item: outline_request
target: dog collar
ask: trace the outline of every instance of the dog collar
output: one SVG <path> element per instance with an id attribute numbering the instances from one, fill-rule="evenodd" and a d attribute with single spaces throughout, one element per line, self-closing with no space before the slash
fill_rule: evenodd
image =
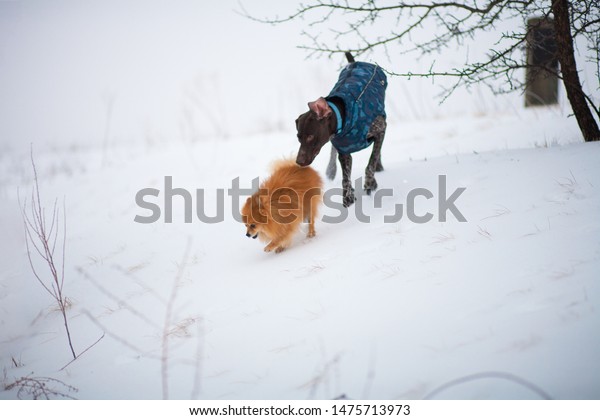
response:
<path id="1" fill-rule="evenodd" d="M 340 112 L 337 106 L 328 100 L 327 103 L 334 112 L 336 116 L 337 122 L 337 127 L 336 134 L 339 134 L 342 130 L 342 117 Z"/>

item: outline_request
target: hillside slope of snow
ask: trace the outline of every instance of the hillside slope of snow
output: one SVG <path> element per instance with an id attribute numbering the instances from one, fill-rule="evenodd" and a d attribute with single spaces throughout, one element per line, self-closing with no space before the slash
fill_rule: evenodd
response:
<path id="1" fill-rule="evenodd" d="M 3 386 L 25 376 L 54 378 L 78 391 L 55 387 L 78 399 L 202 398 L 207 399 L 290 399 L 347 397 L 366 399 L 424 398 L 446 382 L 478 373 L 483 377 L 442 390 L 435 398 L 541 398 L 532 388 L 490 372 L 516 376 L 558 399 L 600 399 L 600 279 L 600 144 L 582 144 L 575 122 L 551 110 L 475 118 L 410 122 L 389 127 L 383 151 L 384 172 L 376 174 L 379 187 L 394 190 L 376 207 L 373 197 L 363 196 L 341 224 L 317 222 L 317 237 L 308 240 L 300 233 L 292 247 L 281 254 L 265 254 L 259 242 L 246 239 L 243 226 L 232 219 L 232 203 L 227 191 L 238 176 L 242 187 L 249 187 L 253 177 L 266 175 L 270 160 L 296 152 L 294 132 L 218 141 L 143 148 L 125 145 L 110 152 L 108 163 L 102 166 L 100 149 L 61 150 L 35 156 L 45 207 L 64 197 L 67 214 L 65 292 L 72 304 L 67 311 L 76 352 L 81 352 L 104 334 L 103 338 L 69 366 L 69 352 L 61 318 L 48 294 L 38 285 L 29 268 L 17 195 L 28 196 L 32 185 L 29 156 L 7 155 L 0 157 L 0 252 L 0 366 L 4 371 Z M 174 198 L 174 223 L 135 224 L 134 216 L 148 214 L 134 203 L 137 190 L 150 187 L 162 190 L 156 202 L 164 210 L 164 178 L 171 175 L 174 187 L 204 190 L 206 214 L 217 213 L 217 189 L 224 189 L 224 222 L 213 224 L 183 222 L 183 198 Z M 415 214 L 433 213 L 434 220 L 420 225 L 404 217 L 397 223 L 383 222 L 415 187 L 430 189 L 433 199 L 417 198 Z M 461 223 L 451 214 L 441 223 L 438 212 L 438 175 L 446 175 L 448 196 L 457 188 L 467 188 L 455 202 L 467 221 Z M 353 178 L 362 176 L 369 151 L 355 156 Z M 324 150 L 313 165 L 323 173 L 329 152 Z M 2 399 L 17 398 L 18 386 L 0 393 Z M 355 213 L 359 207 L 372 220 L 365 224 Z M 337 216 L 339 210 L 323 207 L 324 215 Z M 327 188 L 341 187 L 339 176 Z"/>

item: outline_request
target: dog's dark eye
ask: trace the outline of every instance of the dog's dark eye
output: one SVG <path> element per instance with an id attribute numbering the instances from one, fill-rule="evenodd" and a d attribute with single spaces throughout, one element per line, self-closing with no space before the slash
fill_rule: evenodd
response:
<path id="1" fill-rule="evenodd" d="M 251 224 L 249 227 L 252 229 L 254 229 L 256 227 L 255 224 Z"/>

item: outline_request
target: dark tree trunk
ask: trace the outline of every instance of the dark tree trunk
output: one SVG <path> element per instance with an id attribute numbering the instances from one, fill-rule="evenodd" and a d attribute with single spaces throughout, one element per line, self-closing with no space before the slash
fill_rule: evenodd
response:
<path id="1" fill-rule="evenodd" d="M 573 43 L 571 32 L 569 12 L 569 0 L 552 0 L 552 11 L 554 15 L 554 21 L 557 44 L 558 59 L 560 64 L 562 76 L 568 98 L 585 141 L 595 141 L 600 140 L 600 131 L 596 122 L 588 106 L 581 84 L 577 70 L 575 59 Z"/>

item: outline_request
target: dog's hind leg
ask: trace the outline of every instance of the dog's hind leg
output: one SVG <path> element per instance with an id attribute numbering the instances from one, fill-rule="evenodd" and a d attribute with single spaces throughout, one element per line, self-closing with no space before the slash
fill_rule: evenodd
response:
<path id="1" fill-rule="evenodd" d="M 386 129 L 386 122 L 384 116 L 378 116 L 371 125 L 368 136 L 374 138 L 372 152 L 367 166 L 365 172 L 365 177 L 364 190 L 369 195 L 377 189 L 377 183 L 374 176 L 374 172 L 383 170 L 383 166 L 381 164 L 381 151 Z"/>
<path id="2" fill-rule="evenodd" d="M 314 237 L 316 234 L 315 227 L 314 227 L 318 209 L 319 203 L 320 200 L 312 199 L 311 200 L 309 207 L 309 211 L 307 216 L 309 225 L 308 234 L 307 232 L 307 237 L 310 238 Z"/>
<path id="3" fill-rule="evenodd" d="M 309 227 L 307 235 L 308 239 L 309 238 L 315 237 L 316 233 L 314 226 L 314 218 L 312 214 L 309 217 Z"/>
<path id="4" fill-rule="evenodd" d="M 352 187 L 351 176 L 352 162 L 352 158 L 350 154 L 341 154 L 341 152 L 338 156 L 342 170 L 342 174 L 343 178 L 342 182 L 343 190 L 343 203 L 344 207 L 348 207 L 354 203 L 355 199 L 354 188 Z"/>

